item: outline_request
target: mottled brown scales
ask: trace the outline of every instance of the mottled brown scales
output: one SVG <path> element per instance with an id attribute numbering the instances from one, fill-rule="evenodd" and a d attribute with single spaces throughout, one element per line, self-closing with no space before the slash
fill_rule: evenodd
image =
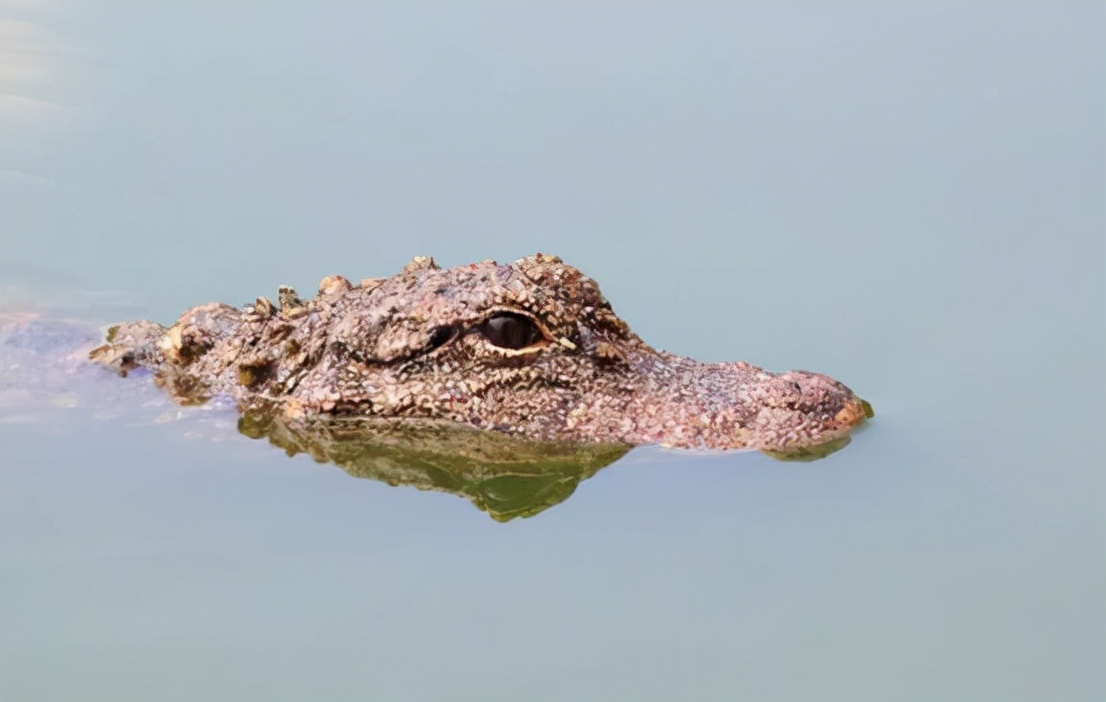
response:
<path id="1" fill-rule="evenodd" d="M 90 357 L 121 372 L 144 366 L 177 401 L 190 404 L 219 395 L 234 397 L 243 411 L 266 413 L 293 421 L 335 416 L 436 418 L 534 439 L 631 444 L 655 443 L 680 448 L 793 450 L 839 440 L 872 413 L 870 407 L 845 386 L 824 375 L 802 371 L 773 374 L 744 362 L 709 364 L 651 349 L 616 316 L 594 281 L 555 257 L 538 254 L 505 266 L 488 261 L 442 270 L 429 258 L 417 257 L 392 279 L 365 279 L 356 287 L 339 275 L 324 279 L 315 298 L 304 301 L 289 287 L 280 288 L 279 308 L 263 297 L 242 309 L 216 303 L 192 308 L 169 328 L 146 321 L 121 324 Z"/>

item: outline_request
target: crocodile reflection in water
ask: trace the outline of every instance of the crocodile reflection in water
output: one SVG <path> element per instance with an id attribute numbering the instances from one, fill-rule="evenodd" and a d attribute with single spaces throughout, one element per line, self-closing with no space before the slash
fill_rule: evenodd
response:
<path id="1" fill-rule="evenodd" d="M 333 463 L 354 477 L 373 479 L 394 486 L 405 486 L 454 494 L 464 498 L 499 522 L 532 516 L 571 497 L 579 483 L 622 457 L 631 448 L 627 445 L 568 442 L 538 442 L 435 420 L 391 420 L 342 418 L 310 423 L 286 422 L 272 416 L 246 415 L 239 420 L 239 431 L 252 438 L 265 438 L 291 456 L 302 453 L 312 456 L 318 462 Z"/>
<path id="2" fill-rule="evenodd" d="M 356 287 L 337 275 L 324 280 L 316 297 L 303 302 L 291 288 L 281 287 L 278 306 L 263 298 L 243 308 L 214 303 L 193 308 L 168 328 L 146 320 L 119 325 L 90 357 L 122 373 L 139 366 L 152 370 L 159 385 L 180 403 L 199 403 L 217 395 L 233 397 L 242 411 L 291 424 L 335 417 L 374 417 L 442 420 L 534 440 L 719 449 L 755 448 L 768 452 L 792 452 L 839 441 L 872 414 L 870 406 L 842 384 L 826 376 L 806 371 L 771 373 L 745 362 L 703 363 L 650 348 L 617 317 L 593 280 L 555 257 L 536 255 L 504 266 L 489 261 L 442 270 L 427 258 L 417 258 L 392 278 L 366 280 Z"/>
<path id="3" fill-rule="evenodd" d="M 531 517 L 570 498 L 579 483 L 623 457 L 632 448 L 628 445 L 572 442 L 540 442 L 437 420 L 391 420 L 356 418 L 338 418 L 308 422 L 288 422 L 278 417 L 245 414 L 237 424 L 240 432 L 254 439 L 265 438 L 291 456 L 305 453 L 321 463 L 333 463 L 355 478 L 369 478 L 395 486 L 405 486 L 448 493 L 463 497 L 501 523 L 517 517 Z M 773 454 L 783 460 L 810 461 L 841 448 L 849 439 L 844 439 L 789 453 Z"/>

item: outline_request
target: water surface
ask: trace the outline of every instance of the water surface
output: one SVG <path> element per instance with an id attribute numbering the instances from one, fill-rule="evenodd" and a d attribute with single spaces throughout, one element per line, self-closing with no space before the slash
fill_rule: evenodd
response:
<path id="1" fill-rule="evenodd" d="M 890 6 L 856 5 L 477 5 L 5 2 L 0 19 L 0 307 L 95 325 L 122 318 L 170 319 L 201 301 L 246 302 L 286 282 L 309 291 L 323 275 L 390 276 L 414 255 L 434 255 L 442 265 L 554 252 L 597 279 L 616 310 L 650 344 L 706 360 L 743 359 L 774 369 L 805 367 L 839 377 L 876 405 L 877 417 L 846 449 L 815 463 L 781 463 L 756 453 L 698 456 L 643 447 L 581 482 L 571 497 L 531 518 L 499 523 L 455 495 L 387 486 L 241 436 L 230 408 L 177 409 L 140 378 L 51 379 L 0 416 L 0 699 L 87 699 L 1100 699 L 1106 695 L 1106 527 L 1101 447 L 1106 358 L 1106 12 L 1099 4 Z"/>

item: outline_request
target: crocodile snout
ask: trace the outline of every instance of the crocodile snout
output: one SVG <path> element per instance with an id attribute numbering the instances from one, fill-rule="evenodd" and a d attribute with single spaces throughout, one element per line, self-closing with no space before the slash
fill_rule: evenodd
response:
<path id="1" fill-rule="evenodd" d="M 850 428 L 873 416 L 874 412 L 870 404 L 856 395 L 850 388 L 830 377 L 823 374 L 800 370 L 792 370 L 773 376 L 768 392 L 770 404 L 817 416 L 820 420 L 841 428 Z"/>
<path id="2" fill-rule="evenodd" d="M 750 399 L 761 408 L 745 424 L 745 431 L 752 431 L 748 443 L 752 447 L 773 451 L 787 451 L 831 442 L 846 436 L 849 431 L 873 415 L 871 405 L 856 395 L 850 388 L 826 375 L 799 370 L 775 374 L 761 371 L 750 393 Z"/>
<path id="3" fill-rule="evenodd" d="M 873 414 L 870 405 L 843 384 L 823 374 L 799 370 L 775 374 L 743 362 L 701 363 L 667 354 L 643 355 L 636 369 L 637 386 L 627 402 L 620 396 L 623 420 L 610 426 L 615 437 L 633 443 L 658 443 L 669 447 L 720 449 L 752 448 L 767 451 L 789 451 L 822 445 L 842 438 Z M 588 416 L 593 419 L 601 413 L 589 412 Z"/>

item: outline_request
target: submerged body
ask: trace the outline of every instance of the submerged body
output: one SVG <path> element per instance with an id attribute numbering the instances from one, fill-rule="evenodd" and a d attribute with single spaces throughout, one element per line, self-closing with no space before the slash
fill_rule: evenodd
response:
<path id="1" fill-rule="evenodd" d="M 794 450 L 840 440 L 872 413 L 870 406 L 842 384 L 826 376 L 799 370 L 775 374 L 743 362 L 708 364 L 652 349 L 615 314 L 594 281 L 557 258 L 538 254 L 503 266 L 490 261 L 442 270 L 429 258 L 416 258 L 394 277 L 351 283 L 337 275 L 323 280 L 316 298 L 302 302 L 290 288 L 281 288 L 277 306 L 263 298 L 241 309 L 217 303 L 191 308 L 170 328 L 146 320 L 119 325 L 90 357 L 122 373 L 144 366 L 179 403 L 197 403 L 219 394 L 233 397 L 244 412 L 277 415 L 288 422 L 342 416 L 440 419 L 538 440 L 661 445 L 680 448 Z"/>

